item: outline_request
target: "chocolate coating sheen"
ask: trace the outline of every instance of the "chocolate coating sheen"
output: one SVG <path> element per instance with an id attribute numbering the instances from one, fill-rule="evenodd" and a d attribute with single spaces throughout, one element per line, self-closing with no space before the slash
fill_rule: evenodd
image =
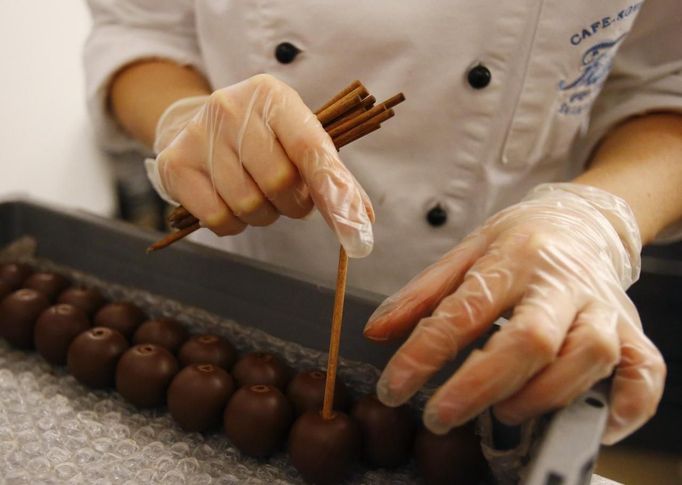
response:
<path id="1" fill-rule="evenodd" d="M 292 411 L 291 406 L 280 390 L 273 386 L 260 384 L 243 387 L 237 390 L 230 400 L 224 412 L 224 429 L 231 442 L 244 454 L 255 457 L 265 457 L 276 451 L 284 440 L 292 420 Z"/>
<path id="2" fill-rule="evenodd" d="M 23 287 L 36 290 L 44 294 L 50 301 L 54 302 L 58 296 L 64 289 L 68 287 L 70 283 L 68 279 L 59 274 L 51 272 L 35 272 L 24 281 Z"/>
<path id="3" fill-rule="evenodd" d="M 209 363 L 229 371 L 233 366 L 237 356 L 236 350 L 228 340 L 222 337 L 214 335 L 199 335 L 191 338 L 183 344 L 178 353 L 178 357 L 182 366 L 186 366 L 195 363 Z"/>
<path id="4" fill-rule="evenodd" d="M 133 337 L 133 343 L 138 344 L 151 343 L 162 347 L 174 354 L 178 351 L 184 342 L 188 339 L 189 335 L 188 331 L 177 321 L 170 319 L 153 319 L 145 322 L 137 329 Z"/>
<path id="5" fill-rule="evenodd" d="M 357 401 L 353 407 L 351 415 L 359 424 L 363 440 L 363 457 L 368 464 L 375 467 L 390 468 L 400 466 L 409 460 L 414 440 L 416 426 L 408 406 L 389 407 L 380 402 L 374 395 L 367 395 Z"/>
<path id="6" fill-rule="evenodd" d="M 50 306 L 48 299 L 41 293 L 32 289 L 20 289 L 6 296 L 0 303 L 0 336 L 6 340 L 13 346 L 20 349 L 28 350 L 33 348 L 33 335 L 35 324 L 37 319 L 44 310 Z"/>
<path id="7" fill-rule="evenodd" d="M 34 272 L 30 265 L 23 263 L 8 263 L 0 265 L 0 281 L 8 285 L 13 290 L 19 289 L 27 278 Z"/>
<path id="8" fill-rule="evenodd" d="M 120 332 L 124 337 L 130 341 L 135 331 L 146 318 L 146 316 L 142 310 L 134 304 L 127 302 L 113 302 L 105 305 L 97 312 L 94 318 L 94 325 L 111 328 Z"/>
<path id="9" fill-rule="evenodd" d="M 70 304 L 57 304 L 43 311 L 37 320 L 34 330 L 34 342 L 37 352 L 49 363 L 55 365 L 65 365 L 70 344 L 80 334 L 90 328 L 90 323 L 84 311 Z"/>
<path id="10" fill-rule="evenodd" d="M 466 485 L 475 485 L 480 483 L 487 471 L 487 463 L 482 453 L 479 440 L 471 428 L 466 426 L 453 429 L 445 435 L 437 435 L 422 427 L 417 434 L 414 451 L 418 469 L 426 484 L 435 485 L 456 483 Z"/>
<path id="11" fill-rule="evenodd" d="M 284 391 L 292 375 L 292 369 L 289 367 L 276 356 L 270 353 L 260 352 L 252 352 L 246 354 L 239 359 L 232 369 L 232 375 L 239 387 L 257 384 L 272 385 Z"/>
<path id="12" fill-rule="evenodd" d="M 58 303 L 65 303 L 73 305 L 79 308 L 91 317 L 107 302 L 97 289 L 73 286 L 64 290 L 59 296 L 57 300 Z"/>
<path id="13" fill-rule="evenodd" d="M 116 390 L 127 400 L 139 408 L 150 408 L 164 405 L 168 388 L 179 369 L 177 359 L 168 351 L 162 347 L 151 344 L 140 344 L 132 347 L 122 355 L 116 369 Z"/>
<path id="14" fill-rule="evenodd" d="M 298 373 L 287 386 L 287 396 L 293 405 L 296 415 L 300 415 L 307 411 L 313 411 L 317 412 L 321 411 L 324 399 L 326 380 L 326 372 L 319 370 L 309 370 Z M 351 403 L 351 399 L 345 384 L 337 377 L 335 384 L 333 408 L 336 410 L 347 411 Z"/>
<path id="15" fill-rule="evenodd" d="M 175 377 L 171 383 L 167 393 L 167 404 L 170 414 L 185 431 L 194 432 L 205 432 L 220 426 L 224 410 L 235 389 L 234 381 L 227 371 L 211 364 L 191 364 L 180 371 Z"/>
<path id="16" fill-rule="evenodd" d="M 80 383 L 92 388 L 105 388 L 114 386 L 115 371 L 119 359 L 129 347 L 127 340 L 118 331 L 105 327 L 94 327 L 82 333 L 75 338 L 69 347 L 67 354 L 67 369 Z"/>
<path id="17" fill-rule="evenodd" d="M 360 432 L 357 423 L 344 413 L 338 412 L 330 419 L 324 419 L 320 413 L 314 412 L 307 412 L 300 416 L 293 425 L 289 437 L 289 447 L 290 461 L 307 482 L 324 485 L 339 483 L 345 478 L 354 460 L 361 445 Z"/>

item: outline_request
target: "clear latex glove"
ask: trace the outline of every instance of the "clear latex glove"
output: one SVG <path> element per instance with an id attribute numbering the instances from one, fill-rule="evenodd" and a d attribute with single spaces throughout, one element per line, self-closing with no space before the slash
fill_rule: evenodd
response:
<path id="1" fill-rule="evenodd" d="M 383 303 L 369 320 L 364 334 L 375 341 L 395 338 L 413 332 L 387 365 L 376 387 L 379 399 L 395 407 L 410 398 L 438 369 L 489 328 L 501 313 L 513 307 L 512 318 L 480 349 L 473 352 L 451 378 L 437 390 L 425 407 L 424 423 L 433 432 L 442 433 L 471 419 L 493 404 L 496 417 L 509 424 L 519 424 L 528 418 L 565 405 L 599 381 L 614 372 L 608 426 L 602 441 L 613 444 L 635 430 L 654 414 L 662 394 L 666 369 L 659 351 L 644 334 L 636 309 L 624 291 L 639 277 L 641 241 L 634 216 L 623 200 L 596 188 L 570 183 L 540 185 L 523 201 L 496 214 L 460 244 Z"/>
<path id="2" fill-rule="evenodd" d="M 281 214 L 293 218 L 303 218 L 315 206 L 335 233 L 350 257 L 365 257 L 371 252 L 373 244 L 372 224 L 374 217 L 372 206 L 365 192 L 340 159 L 331 139 L 314 115 L 293 89 L 269 75 L 258 75 L 239 83 L 216 91 L 208 97 L 187 98 L 174 104 L 165 111 L 157 126 L 155 146 L 158 157 L 146 161 L 148 175 L 160 195 L 169 201 L 181 204 L 207 227 L 220 235 L 238 234 L 248 225 L 261 226 L 272 224 Z"/>

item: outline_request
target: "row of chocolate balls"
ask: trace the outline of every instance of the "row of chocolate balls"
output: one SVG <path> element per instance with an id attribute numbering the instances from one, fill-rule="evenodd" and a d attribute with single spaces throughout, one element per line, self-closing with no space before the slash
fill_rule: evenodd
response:
<path id="1" fill-rule="evenodd" d="M 240 451 L 253 457 L 265 457 L 277 450 L 288 435 L 290 460 L 306 480 L 315 483 L 333 483 L 344 477 L 352 461 L 361 453 L 368 465 L 375 467 L 396 467 L 408 461 L 413 445 L 419 468 L 428 483 L 477 483 L 486 468 L 476 439 L 469 429 L 456 430 L 445 436 L 438 436 L 420 428 L 415 441 L 415 423 L 407 406 L 392 408 L 383 405 L 373 396 L 362 397 L 351 407 L 351 398 L 343 382 L 337 379 L 334 404 L 335 416 L 324 420 L 320 414 L 326 377 L 320 370 L 302 372 L 292 377 L 293 371 L 273 354 L 259 352 L 249 353 L 238 359 L 235 349 L 226 339 L 213 335 L 190 336 L 182 325 L 171 319 L 149 320 L 141 309 L 128 302 L 107 303 L 98 291 L 92 288 L 72 287 L 67 279 L 57 273 L 35 272 L 26 264 L 0 265 L 0 335 L 17 348 L 30 349 L 34 346 L 41 356 L 53 365 L 64 365 L 77 380 L 92 388 L 115 387 L 124 398 L 139 408 L 152 408 L 166 404 L 172 416 L 184 430 L 203 432 L 218 428 L 222 419 L 226 435 Z"/>

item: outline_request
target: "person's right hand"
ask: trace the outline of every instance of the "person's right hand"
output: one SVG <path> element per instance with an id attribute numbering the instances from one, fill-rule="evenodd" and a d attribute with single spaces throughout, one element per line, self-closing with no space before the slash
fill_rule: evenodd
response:
<path id="1" fill-rule="evenodd" d="M 261 226 L 272 224 L 281 214 L 293 218 L 303 218 L 316 206 L 351 257 L 365 257 L 371 252 L 373 244 L 372 224 L 374 216 L 370 200 L 361 186 L 340 160 L 331 139 L 315 116 L 291 87 L 269 75 L 258 75 L 239 83 L 216 91 L 209 96 L 183 99 L 170 106 L 159 119 L 154 147 L 158 157 L 147 161 L 147 171 L 156 189 L 168 201 L 181 204 L 207 227 L 219 235 L 238 234 L 248 225 Z"/>

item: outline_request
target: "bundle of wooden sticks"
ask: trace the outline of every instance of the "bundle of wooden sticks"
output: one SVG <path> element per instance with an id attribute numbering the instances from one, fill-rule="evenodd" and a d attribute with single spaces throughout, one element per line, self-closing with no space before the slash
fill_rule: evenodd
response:
<path id="1" fill-rule="evenodd" d="M 393 107 L 406 99 L 402 93 L 396 95 L 379 104 L 375 104 L 376 100 L 359 81 L 354 81 L 336 95 L 323 106 L 314 113 L 332 139 L 337 149 L 342 147 L 380 128 L 380 124 L 394 115 Z M 164 248 L 194 232 L 201 227 L 199 221 L 182 206 L 178 206 L 169 214 L 168 223 L 176 231 L 149 246 L 146 251 L 150 252 Z"/>

